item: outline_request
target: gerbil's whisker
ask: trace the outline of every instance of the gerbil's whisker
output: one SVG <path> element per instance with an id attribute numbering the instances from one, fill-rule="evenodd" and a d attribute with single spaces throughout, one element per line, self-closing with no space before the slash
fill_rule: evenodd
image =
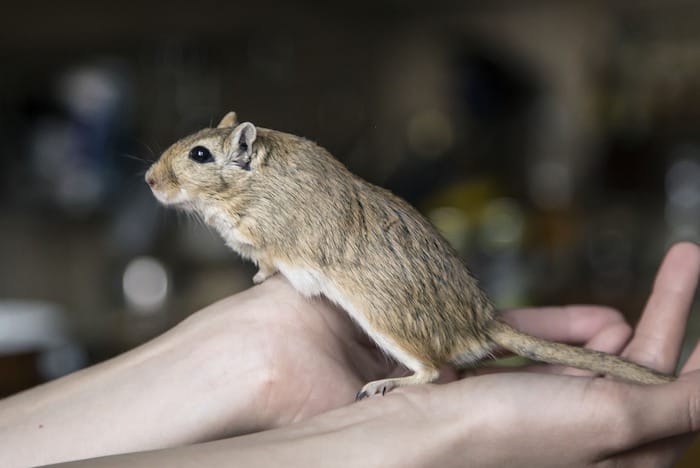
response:
<path id="1" fill-rule="evenodd" d="M 140 140 L 136 140 L 138 144 L 145 148 L 150 155 L 150 159 L 149 159 L 145 161 L 151 162 L 157 160 L 160 153 L 155 153 L 152 148 L 153 147 L 149 146 L 146 142 Z"/>
<path id="2" fill-rule="evenodd" d="M 151 161 L 150 161 L 146 159 L 129 153 L 122 153 L 118 156 L 128 159 L 137 161 L 141 163 L 150 164 Z"/>

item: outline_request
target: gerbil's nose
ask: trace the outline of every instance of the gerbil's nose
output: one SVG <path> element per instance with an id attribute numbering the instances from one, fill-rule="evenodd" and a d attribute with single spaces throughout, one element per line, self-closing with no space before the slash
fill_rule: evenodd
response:
<path id="1" fill-rule="evenodd" d="M 148 185 L 152 188 L 156 185 L 156 181 L 152 174 L 152 172 L 150 169 L 145 175 L 145 180 Z"/>

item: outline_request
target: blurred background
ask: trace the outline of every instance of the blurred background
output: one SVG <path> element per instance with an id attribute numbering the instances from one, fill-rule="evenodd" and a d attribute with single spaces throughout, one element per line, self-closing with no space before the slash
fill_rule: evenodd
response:
<path id="1" fill-rule="evenodd" d="M 428 215 L 466 259 L 500 307 L 573 303 L 599 303 L 617 307 L 633 322 L 639 315 L 663 252 L 676 240 L 700 241 L 700 5 L 693 1 L 436 1 L 273 2 L 115 2 L 41 1 L 4 3 L 0 24 L 0 359 L 0 395 L 6 395 L 114 355 L 153 337 L 203 306 L 249 286 L 254 269 L 237 258 L 215 234 L 173 211 L 160 208 L 142 180 L 149 163 L 179 137 L 215 123 L 229 110 L 258 125 L 302 135 L 319 142 L 360 176 L 395 191 Z M 695 340 L 700 328 L 694 319 L 689 332 Z"/>

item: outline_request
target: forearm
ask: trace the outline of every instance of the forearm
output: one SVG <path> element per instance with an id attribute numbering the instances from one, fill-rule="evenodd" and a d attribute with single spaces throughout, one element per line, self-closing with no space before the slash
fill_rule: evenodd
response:
<path id="1" fill-rule="evenodd" d="M 253 399 L 259 395 L 265 382 L 259 359 L 252 356 L 244 337 L 217 332 L 222 325 L 215 320 L 190 319 L 157 339 L 109 361 L 0 401 L 0 466 L 23 466 L 166 447 L 209 440 L 227 435 L 255 430 L 260 422 Z"/>
<path id="2" fill-rule="evenodd" d="M 385 398 L 344 407 L 299 423 L 274 430 L 213 442 L 157 451 L 128 454 L 61 465 L 67 467 L 130 467 L 177 466 L 181 467 L 220 466 L 292 467 L 357 466 L 372 468 L 449 466 L 449 460 L 455 461 L 455 447 L 465 440 L 463 422 L 458 425 L 438 414 L 426 414 L 421 407 L 426 395 L 411 394 L 405 397 L 416 400 L 409 404 L 403 397 Z"/>

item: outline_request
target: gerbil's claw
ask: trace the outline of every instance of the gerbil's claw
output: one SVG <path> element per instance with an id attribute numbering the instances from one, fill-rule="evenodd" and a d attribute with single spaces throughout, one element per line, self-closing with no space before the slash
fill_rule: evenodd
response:
<path id="1" fill-rule="evenodd" d="M 381 395 L 383 396 L 394 388 L 396 387 L 396 379 L 386 379 L 369 382 L 360 390 L 361 391 L 357 394 L 356 401 L 359 400 L 377 395 Z"/>
<path id="2" fill-rule="evenodd" d="M 382 394 L 382 396 L 396 388 L 401 386 L 430 383 L 439 377 L 439 370 L 430 368 L 426 368 L 408 377 L 392 378 L 374 381 L 370 382 L 363 386 L 357 396 L 357 400 Z"/>

